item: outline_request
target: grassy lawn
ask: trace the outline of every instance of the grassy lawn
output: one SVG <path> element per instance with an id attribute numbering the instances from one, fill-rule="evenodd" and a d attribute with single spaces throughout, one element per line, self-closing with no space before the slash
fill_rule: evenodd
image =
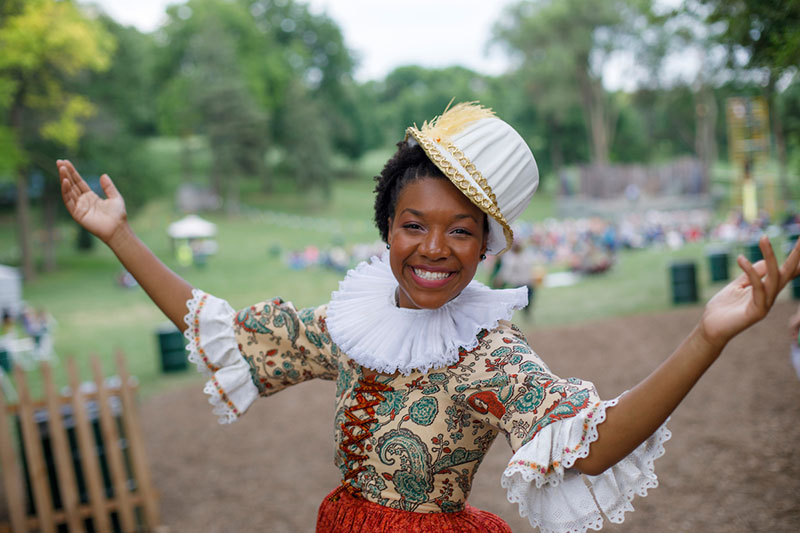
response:
<path id="1" fill-rule="evenodd" d="M 378 171 L 389 152 L 370 154 L 354 169 L 355 177 L 336 181 L 329 200 L 285 190 L 263 198 L 257 191 L 243 195 L 248 205 L 242 215 L 231 219 L 221 214 L 203 215 L 218 225 L 219 252 L 210 258 L 204 267 L 181 268 L 174 258 L 166 232 L 167 225 L 180 218 L 167 198 L 152 202 L 132 219 L 133 228 L 158 256 L 195 286 L 224 298 L 236 309 L 279 294 L 302 308 L 326 302 L 343 275 L 322 268 L 294 271 L 273 251 L 300 250 L 310 244 L 325 249 L 336 243 L 368 243 L 377 240 L 377 231 L 372 224 L 372 175 Z M 70 220 L 60 225 L 59 270 L 24 286 L 24 299 L 32 306 L 46 308 L 57 320 L 55 349 L 60 357 L 75 356 L 85 378 L 89 377 L 88 355 L 97 354 L 105 361 L 107 375 L 112 372 L 112 356 L 119 348 L 127 354 L 131 371 L 139 378 L 143 394 L 150 394 L 181 381 L 202 379 L 193 369 L 178 375 L 161 373 L 156 332 L 167 320 L 139 288 L 124 289 L 115 280 L 122 271 L 113 254 L 98 242 L 88 254 L 76 251 L 74 246 L 76 227 Z M 583 279 L 575 286 L 540 290 L 536 300 L 533 324 L 537 327 L 666 309 L 671 307 L 668 266 L 675 258 L 696 260 L 703 301 L 720 287 L 710 285 L 704 245 L 697 244 L 675 251 L 660 249 L 621 252 L 613 269 L 606 274 Z M 553 197 L 543 190 L 522 218 L 537 221 L 553 215 Z M 16 235 L 8 217 L 0 219 L 0 250 L 12 257 Z M 166 158 L 179 148 L 158 144 L 159 156 Z M 65 364 L 54 368 L 59 383 L 66 383 Z M 274 214 L 265 218 L 264 211 L 285 213 L 284 224 L 276 224 Z M 520 324 L 531 326 L 518 316 Z M 731 273 L 736 269 L 732 258 Z"/>
<path id="2" fill-rule="evenodd" d="M 576 285 L 554 288 L 542 288 L 537 292 L 533 320 L 537 327 L 578 322 L 612 316 L 619 316 L 663 310 L 673 306 L 669 272 L 670 263 L 679 260 L 695 261 L 697 268 L 698 289 L 701 302 L 709 298 L 723 285 L 710 283 L 705 248 L 703 244 L 692 244 L 676 251 L 661 249 L 630 250 L 621 252 L 617 258 L 617 264 L 609 271 L 600 275 L 585 277 Z M 732 258 L 730 273 L 735 272 Z M 519 316 L 521 325 L 526 323 Z"/>

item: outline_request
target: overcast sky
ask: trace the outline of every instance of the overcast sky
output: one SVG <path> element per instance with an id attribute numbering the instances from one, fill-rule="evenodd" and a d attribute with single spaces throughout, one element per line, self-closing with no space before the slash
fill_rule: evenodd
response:
<path id="1" fill-rule="evenodd" d="M 504 7 L 515 0 L 413 0 L 391 1 L 369 0 L 308 0 L 311 10 L 316 13 L 326 13 L 337 22 L 343 32 L 345 41 L 358 59 L 356 78 L 360 81 L 382 78 L 394 68 L 401 65 L 414 64 L 430 67 L 462 65 L 482 73 L 494 75 L 505 71 L 510 64 L 506 54 L 498 45 L 487 49 L 492 27 Z M 182 2 L 177 0 L 80 0 L 84 3 L 96 3 L 122 24 L 134 25 L 142 31 L 153 31 L 164 22 L 166 5 Z"/>

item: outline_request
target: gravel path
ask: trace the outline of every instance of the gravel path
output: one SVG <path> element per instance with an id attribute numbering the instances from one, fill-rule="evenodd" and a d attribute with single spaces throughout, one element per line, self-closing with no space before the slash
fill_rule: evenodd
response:
<path id="1" fill-rule="evenodd" d="M 606 526 L 606 531 L 800 532 L 800 382 L 789 362 L 786 323 L 796 304 L 786 301 L 778 303 L 769 318 L 736 340 L 674 414 L 669 425 L 673 433 L 665 456 L 656 462 L 660 485 L 646 498 L 633 501 L 637 511 L 629 515 L 624 524 Z M 234 532 L 245 531 L 294 532 L 313 531 L 318 503 L 337 483 L 337 473 L 332 461 L 333 382 L 308 382 L 256 403 L 247 415 L 231 426 L 220 427 L 208 409 L 199 377 L 196 386 L 184 387 L 146 400 L 141 407 L 149 457 L 161 498 L 161 516 L 172 532 Z M 594 382 L 604 398 L 614 397 L 646 375 L 673 349 L 698 319 L 701 308 L 691 307 L 660 314 L 613 319 L 574 326 L 528 330 L 529 342 L 558 375 L 575 375 Z M 506 499 L 498 480 L 511 453 L 502 437 L 495 444 L 479 471 L 469 503 L 496 513 L 508 521 L 514 531 L 532 531 L 528 523 Z"/>

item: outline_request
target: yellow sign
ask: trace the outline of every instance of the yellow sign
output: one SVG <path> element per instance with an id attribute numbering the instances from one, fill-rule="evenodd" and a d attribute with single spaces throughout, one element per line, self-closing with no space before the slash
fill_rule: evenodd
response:
<path id="1" fill-rule="evenodd" d="M 767 103 L 763 97 L 733 97 L 726 100 L 726 113 L 730 158 L 733 166 L 736 170 L 736 183 L 733 201 L 734 205 L 741 205 L 745 219 L 752 222 L 757 216 L 759 187 L 764 186 L 762 197 L 766 200 L 768 212 L 773 212 L 775 208 L 774 183 L 771 175 L 767 174 L 766 167 L 769 156 L 769 117 Z"/>

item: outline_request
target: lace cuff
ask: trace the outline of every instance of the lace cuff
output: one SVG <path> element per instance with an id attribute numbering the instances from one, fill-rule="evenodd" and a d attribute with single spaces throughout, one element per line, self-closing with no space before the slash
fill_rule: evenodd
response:
<path id="1" fill-rule="evenodd" d="M 578 533 L 592 529 L 599 530 L 603 523 L 603 513 L 612 523 L 623 523 L 625 512 L 633 510 L 631 503 L 635 495 L 646 496 L 648 489 L 658 485 L 653 465 L 654 460 L 664 454 L 663 444 L 672 436 L 665 424 L 624 459 L 598 476 L 581 476 L 577 470 L 570 470 L 577 459 L 587 457 L 589 453 L 589 445 L 598 438 L 597 426 L 605 420 L 607 408 L 616 405 L 618 399 L 596 403 L 579 416 L 550 424 L 515 453 L 503 474 L 501 484 L 507 491 L 507 498 L 512 503 L 518 503 L 520 515 L 528 518 L 532 526 L 540 528 L 542 532 Z"/>
<path id="2" fill-rule="evenodd" d="M 218 416 L 221 424 L 234 422 L 247 409 L 258 396 L 258 390 L 252 382 L 249 366 L 240 353 L 233 331 L 233 320 L 235 312 L 227 302 L 194 288 L 192 298 L 187 302 L 188 314 L 183 318 L 188 327 L 184 333 L 189 342 L 187 348 L 189 360 L 197 365 L 198 371 L 210 377 L 204 388 L 204 392 L 209 395 L 209 401 L 213 406 L 212 412 Z"/>

